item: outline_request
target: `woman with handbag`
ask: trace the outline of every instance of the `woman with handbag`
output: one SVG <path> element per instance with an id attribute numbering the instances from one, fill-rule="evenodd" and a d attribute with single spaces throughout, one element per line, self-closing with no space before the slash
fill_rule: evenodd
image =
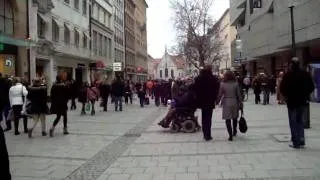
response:
<path id="1" fill-rule="evenodd" d="M 30 106 L 26 106 L 26 113 L 32 115 L 32 117 L 34 122 L 33 127 L 28 130 L 28 137 L 31 138 L 33 130 L 36 126 L 40 119 L 42 130 L 42 136 L 46 136 L 47 135 L 46 128 L 46 114 L 48 113 L 47 98 L 47 90 L 46 86 L 41 84 L 41 80 L 37 78 L 33 80 L 33 85 L 29 88 L 29 92 L 27 98 L 30 102 Z"/>
<path id="2" fill-rule="evenodd" d="M 28 92 L 25 86 L 21 84 L 21 79 L 17 77 L 17 78 L 14 79 L 13 82 L 14 85 L 10 88 L 9 92 L 9 96 L 10 104 L 11 105 L 14 117 L 13 120 L 14 121 L 15 135 L 19 135 L 20 133 L 18 127 L 19 129 L 19 121 L 21 117 L 22 119 L 22 113 L 23 107 L 25 103 L 25 98 L 28 94 Z M 25 133 L 29 132 L 28 131 L 27 122 L 27 118 L 23 118 L 24 130 Z"/>
<path id="3" fill-rule="evenodd" d="M 243 106 L 242 101 L 242 97 L 240 92 L 240 88 L 236 80 L 236 78 L 233 72 L 232 71 L 228 71 L 224 74 L 224 78 L 220 88 L 220 96 L 219 101 L 221 98 L 222 110 L 222 118 L 226 121 L 226 125 L 229 136 L 229 141 L 233 141 L 233 136 L 236 136 L 237 132 L 237 126 L 238 122 L 237 120 L 239 116 L 239 111 Z"/>

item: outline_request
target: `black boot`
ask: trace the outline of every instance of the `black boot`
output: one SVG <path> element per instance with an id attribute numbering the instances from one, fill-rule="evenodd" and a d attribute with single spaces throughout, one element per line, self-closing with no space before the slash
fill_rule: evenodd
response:
<path id="1" fill-rule="evenodd" d="M 231 120 L 229 119 L 230 120 L 226 120 L 226 125 L 229 136 L 229 139 L 227 140 L 232 141 L 233 141 L 232 130 Z"/>
<path id="2" fill-rule="evenodd" d="M 238 120 L 237 119 L 233 119 L 233 136 L 236 136 L 237 134 L 237 128 Z"/>

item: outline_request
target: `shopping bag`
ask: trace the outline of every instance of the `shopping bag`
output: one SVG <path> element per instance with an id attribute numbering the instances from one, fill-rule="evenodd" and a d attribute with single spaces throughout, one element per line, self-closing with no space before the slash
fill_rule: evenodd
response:
<path id="1" fill-rule="evenodd" d="M 85 109 L 86 112 L 90 112 L 91 110 L 91 104 L 89 103 L 87 103 Z"/>
<path id="2" fill-rule="evenodd" d="M 246 119 L 245 119 L 243 114 L 244 114 L 242 109 L 241 114 L 241 116 L 239 122 L 239 129 L 241 133 L 246 133 L 248 129 L 248 128 L 247 124 Z"/>

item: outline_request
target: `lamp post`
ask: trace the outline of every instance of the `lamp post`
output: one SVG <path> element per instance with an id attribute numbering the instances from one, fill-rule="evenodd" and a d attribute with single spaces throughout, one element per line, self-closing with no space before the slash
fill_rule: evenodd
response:
<path id="1" fill-rule="evenodd" d="M 298 60 L 297 53 L 296 43 L 295 32 L 294 14 L 294 7 L 298 5 L 298 4 L 297 0 L 288 0 L 288 6 L 290 10 L 290 14 L 291 28 L 292 48 L 292 60 Z M 304 128 L 307 129 L 311 128 L 310 127 L 310 105 L 308 102 L 307 105 L 305 107 L 303 115 Z M 301 59 L 300 62 L 304 60 L 302 59 Z"/>

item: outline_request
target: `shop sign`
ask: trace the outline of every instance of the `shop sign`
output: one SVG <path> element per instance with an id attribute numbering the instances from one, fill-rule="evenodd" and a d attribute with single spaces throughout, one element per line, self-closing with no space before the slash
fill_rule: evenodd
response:
<path id="1" fill-rule="evenodd" d="M 122 63 L 120 62 L 116 62 L 114 63 L 113 64 L 113 71 L 117 72 L 122 71 Z"/>

